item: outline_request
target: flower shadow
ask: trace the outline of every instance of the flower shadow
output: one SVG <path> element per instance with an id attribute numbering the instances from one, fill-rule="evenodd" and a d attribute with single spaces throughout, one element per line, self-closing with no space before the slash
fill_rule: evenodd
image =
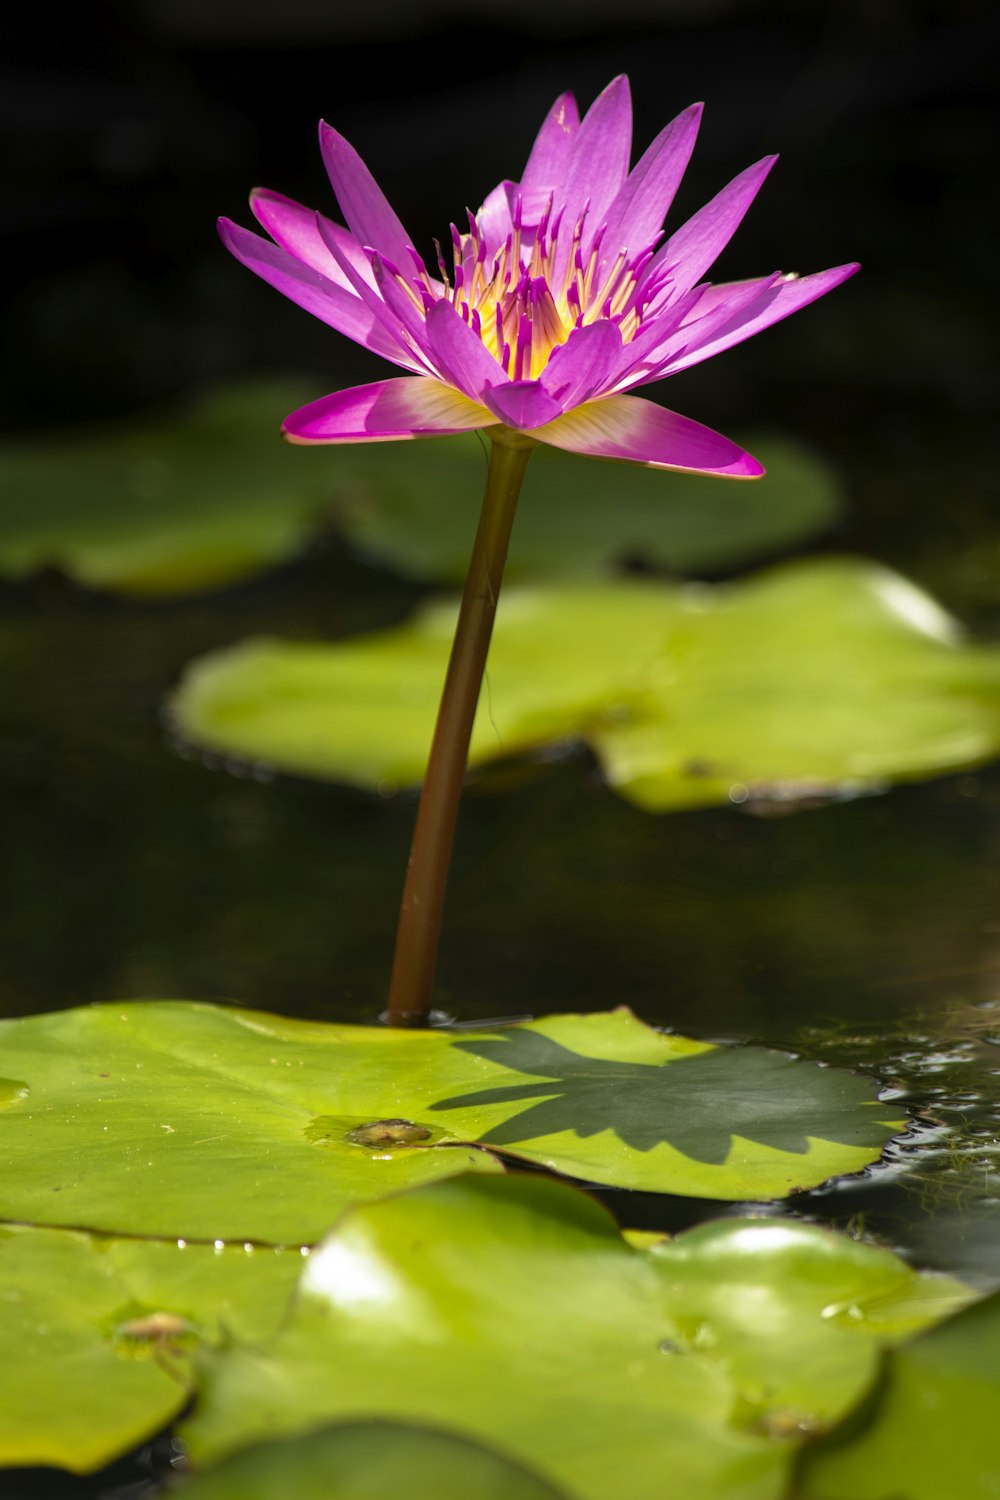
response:
<path id="1" fill-rule="evenodd" d="M 595 1058 L 580 1054 L 533 1030 L 513 1029 L 492 1039 L 461 1040 L 454 1044 L 458 1049 L 535 1077 L 540 1081 L 488 1088 L 437 1101 L 432 1110 L 464 1109 L 538 1100 L 476 1137 L 483 1145 L 510 1146 L 567 1131 L 584 1138 L 612 1130 L 625 1145 L 644 1153 L 663 1143 L 701 1164 L 722 1165 L 736 1136 L 784 1152 L 805 1155 L 815 1137 L 847 1146 L 870 1147 L 894 1132 L 877 1114 L 871 1079 L 822 1067 L 780 1052 L 752 1047 L 718 1047 L 656 1065 Z"/>

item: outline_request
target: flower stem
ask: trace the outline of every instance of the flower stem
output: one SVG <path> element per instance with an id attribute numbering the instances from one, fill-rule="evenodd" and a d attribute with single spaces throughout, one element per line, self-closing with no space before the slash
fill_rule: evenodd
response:
<path id="1" fill-rule="evenodd" d="M 411 1027 L 425 1024 L 429 1016 L 450 860 L 469 747 L 519 493 L 534 442 L 503 428 L 491 433 L 491 455 L 484 497 L 422 790 L 403 894 L 386 1018 L 390 1025 Z"/>

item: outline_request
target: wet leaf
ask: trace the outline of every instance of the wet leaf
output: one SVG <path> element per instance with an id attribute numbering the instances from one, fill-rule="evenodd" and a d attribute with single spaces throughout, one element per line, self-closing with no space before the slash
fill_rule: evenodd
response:
<path id="1" fill-rule="evenodd" d="M 834 1420 L 863 1396 L 873 1377 L 879 1343 L 902 1327 L 925 1326 L 969 1295 L 952 1281 L 919 1276 L 890 1254 L 799 1223 L 737 1219 L 704 1226 L 659 1249 L 630 1247 L 604 1209 L 576 1190 L 536 1177 L 453 1180 L 352 1211 L 309 1260 L 292 1315 L 271 1345 L 205 1356 L 203 1396 L 184 1432 L 196 1462 L 211 1461 L 253 1440 L 263 1427 L 274 1434 L 304 1432 L 321 1422 L 379 1415 L 394 1421 L 444 1425 L 529 1467 L 577 1500 L 660 1499 L 665 1493 L 723 1500 L 780 1500 L 793 1453 L 806 1434 Z M 828 1311 L 848 1302 L 859 1316 L 842 1320 Z M 868 1318 L 869 1300 L 892 1317 Z"/>
<path id="2" fill-rule="evenodd" d="M 252 1341 L 270 1336 L 278 1326 L 303 1263 L 298 1249 L 225 1247 L 97 1237 L 65 1230 L 9 1226 L 0 1230 L 0 1432 L 0 1465 L 54 1465 L 82 1473 L 98 1468 L 174 1419 L 188 1402 L 193 1383 L 192 1356 L 229 1335 Z"/>
<path id="3" fill-rule="evenodd" d="M 883 788 L 892 779 L 929 775 L 990 759 L 1000 746 L 1000 651 L 963 644 L 957 625 L 911 584 L 873 564 L 836 558 L 789 565 L 735 585 L 672 587 L 637 580 L 509 592 L 503 597 L 471 753 L 473 766 L 583 738 L 593 747 L 612 787 L 650 811 L 723 802 L 791 806 Z M 171 705 L 180 734 L 197 744 L 286 770 L 390 791 L 422 777 L 453 626 L 452 606 L 434 605 L 401 628 L 337 644 L 253 640 L 206 656 L 190 666 Z"/>
<path id="4" fill-rule="evenodd" d="M 190 1500 L 286 1500 L 290 1494 L 297 1500 L 418 1500 L 560 1500 L 560 1493 L 518 1464 L 479 1444 L 445 1431 L 374 1421 L 333 1425 L 297 1438 L 267 1442 L 241 1452 L 191 1479 L 182 1492 Z"/>
<path id="5" fill-rule="evenodd" d="M 184 1239 L 297 1244 L 316 1241 L 348 1203 L 465 1170 L 498 1171 L 490 1154 L 465 1148 L 358 1146 L 348 1133 L 377 1119 L 400 1116 L 400 1094 L 418 1106 L 428 1097 L 425 1070 L 431 1062 L 431 1094 L 448 1085 L 449 1071 L 435 1078 L 433 1063 L 447 1054 L 447 1041 L 433 1032 L 409 1049 L 396 1033 L 376 1027 L 325 1026 L 195 1004 L 146 1003 L 89 1007 L 2 1023 L 0 1045 L 25 1073 L 30 1097 L 0 1116 L 0 1219 Z M 431 1125 L 434 1141 L 459 1139 L 443 1125 Z"/>
<path id="6" fill-rule="evenodd" d="M 840 486 L 822 461 L 799 444 L 775 434 L 750 434 L 743 441 L 767 467 L 766 478 L 753 486 L 682 474 L 666 474 L 628 465 L 605 465 L 542 446 L 532 457 L 521 497 L 508 566 L 511 581 L 607 573 L 615 564 L 636 559 L 681 573 L 711 570 L 750 560 L 814 534 L 833 521 L 842 505 Z M 460 583 L 465 577 L 486 469 L 485 450 L 474 437 L 421 442 L 418 452 L 402 453 L 398 445 L 372 444 L 347 450 L 337 498 L 345 532 L 366 554 L 406 575 Z"/>
<path id="7" fill-rule="evenodd" d="M 292 405 L 315 394 L 303 382 L 271 381 L 223 389 L 196 407 L 101 435 L 55 437 L 35 446 L 9 446 L 0 451 L 0 486 L 5 496 L 0 532 L 0 574 L 20 579 L 46 567 L 56 567 L 84 584 L 151 598 L 228 584 L 295 554 L 328 518 L 336 463 L 327 453 L 294 449 L 279 438 L 281 416 Z"/>
<path id="8" fill-rule="evenodd" d="M 500 1170 L 491 1148 L 589 1181 L 711 1198 L 772 1198 L 870 1164 L 902 1122 L 880 1103 L 872 1081 L 761 1049 L 719 1048 L 655 1032 L 626 1012 L 554 1017 L 496 1032 L 410 1031 L 309 1023 L 197 1004 L 147 1002 L 91 1007 L 2 1023 L 0 1044 L 31 1092 L 0 1116 L 0 1219 L 171 1238 L 299 1244 L 318 1240 L 345 1205 L 458 1172 Z"/>
<path id="9" fill-rule="evenodd" d="M 805 1453 L 796 1500 L 960 1500 L 992 1500 L 1000 1491 L 1000 1442 L 997 1435 L 997 1414 L 1000 1409 L 1000 1294 L 996 1294 L 886 1354 L 882 1380 L 870 1399 L 848 1423 Z"/>

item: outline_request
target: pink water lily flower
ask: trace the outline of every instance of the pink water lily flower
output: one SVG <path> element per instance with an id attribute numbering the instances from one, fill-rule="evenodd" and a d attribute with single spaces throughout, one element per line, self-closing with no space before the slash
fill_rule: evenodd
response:
<path id="1" fill-rule="evenodd" d="M 764 472 L 755 459 L 730 440 L 692 420 L 627 392 L 686 369 L 748 338 L 836 287 L 858 268 L 853 263 L 801 278 L 780 274 L 715 286 L 703 279 L 743 218 L 776 158 L 766 157 L 740 174 L 699 212 L 664 238 L 662 226 L 693 149 L 702 107 L 693 105 L 663 129 L 630 173 L 631 101 L 626 77 L 610 83 L 581 121 L 572 94 L 560 96 L 543 123 L 519 181 L 502 181 L 464 228 L 451 227 L 450 244 L 431 272 L 356 151 L 333 129 L 322 123 L 319 144 L 347 229 L 273 191 L 254 191 L 250 203 L 270 242 L 222 218 L 220 236 L 238 259 L 286 296 L 342 333 L 409 372 L 406 376 L 333 393 L 291 414 L 283 428 L 292 441 L 326 443 L 395 440 L 504 427 L 564 450 L 665 468 L 750 479 Z"/>

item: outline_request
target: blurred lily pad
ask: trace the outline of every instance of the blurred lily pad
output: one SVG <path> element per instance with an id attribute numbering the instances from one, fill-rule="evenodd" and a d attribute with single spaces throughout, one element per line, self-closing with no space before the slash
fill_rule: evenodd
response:
<path id="1" fill-rule="evenodd" d="M 84 584 L 148 598 L 227 585 L 295 554 L 329 517 L 335 465 L 328 451 L 294 449 L 279 436 L 280 418 L 290 407 L 315 394 L 307 384 L 289 381 L 258 383 L 221 390 L 195 408 L 98 435 L 57 437 L 38 444 L 0 448 L 0 487 L 5 495 L 0 530 L 0 574 L 19 579 L 47 567 L 57 568 Z"/>
<path id="2" fill-rule="evenodd" d="M 561 1493 L 521 1466 L 478 1444 L 444 1431 L 379 1421 L 336 1424 L 295 1438 L 266 1442 L 239 1452 L 193 1478 L 182 1491 L 189 1500 L 287 1500 L 289 1494 L 300 1500 L 409 1500 L 550 1500 L 561 1500 Z"/>
<path id="3" fill-rule="evenodd" d="M 741 440 L 767 467 L 765 479 L 753 484 L 653 471 L 626 464 L 606 464 L 542 447 L 532 456 L 520 502 L 508 566 L 509 580 L 530 580 L 604 573 L 615 564 L 635 559 L 682 574 L 711 570 L 749 561 L 817 534 L 833 522 L 844 504 L 840 485 L 828 466 L 801 444 L 773 433 L 747 433 Z M 401 445 L 373 444 L 345 450 L 337 486 L 337 506 L 344 532 L 364 553 L 404 574 L 441 582 L 464 580 L 487 467 L 483 448 L 474 437 L 421 442 L 418 452 L 400 452 Z"/>
<path id="4" fill-rule="evenodd" d="M 578 1191 L 542 1178 L 455 1179 L 350 1212 L 310 1258 L 290 1317 L 270 1347 L 234 1347 L 204 1356 L 202 1396 L 184 1432 L 196 1464 L 212 1461 L 253 1441 L 263 1428 L 274 1434 L 305 1432 L 322 1422 L 382 1416 L 392 1421 L 445 1426 L 520 1463 L 578 1500 L 628 1494 L 631 1500 L 659 1500 L 665 1493 L 723 1500 L 780 1500 L 795 1451 L 806 1435 L 831 1424 L 863 1397 L 875 1375 L 879 1344 L 945 1315 L 969 1296 L 955 1282 L 920 1276 L 888 1253 L 794 1222 L 738 1219 L 705 1226 L 658 1250 L 632 1248 L 603 1209 Z M 858 1315 L 840 1318 L 845 1303 Z"/>
<path id="5" fill-rule="evenodd" d="M 194 1380 L 192 1359 L 198 1350 L 232 1336 L 254 1341 L 272 1335 L 283 1315 L 303 1263 L 298 1249 L 231 1247 L 95 1237 L 74 1231 L 8 1226 L 0 1230 L 0 1348 L 0 1465 L 55 1465 L 82 1473 L 98 1468 L 171 1421 L 188 1403 Z"/>
<path id="6" fill-rule="evenodd" d="M 803 1500 L 933 1500 L 992 1500 L 1000 1491 L 1000 1444 L 997 1433 L 997 1414 L 1000 1409 L 1000 1294 L 995 1294 L 928 1332 L 886 1353 L 882 1383 L 853 1419 L 805 1453 L 798 1496 Z"/>
<path id="7" fill-rule="evenodd" d="M 931 775 L 991 759 L 1000 747 L 1000 650 L 966 644 L 956 623 L 914 585 L 876 565 L 852 559 L 824 559 L 784 566 L 733 585 L 671 587 L 643 580 L 568 585 L 504 594 L 471 751 L 471 765 L 583 739 L 592 746 L 612 787 L 650 812 L 724 802 L 791 806 L 882 788 L 893 779 Z M 431 605 L 401 628 L 334 644 L 254 640 L 204 656 L 189 667 L 172 702 L 173 720 L 182 737 L 202 746 L 288 771 L 351 782 L 388 792 L 419 781 L 423 773 L 453 627 L 452 605 Z"/>
<path id="8" fill-rule="evenodd" d="M 317 1241 L 344 1206 L 463 1171 L 499 1172 L 498 1152 L 592 1181 L 700 1197 L 743 1199 L 777 1197 L 871 1163 L 902 1122 L 879 1101 L 873 1081 L 762 1049 L 717 1047 L 655 1032 L 627 1012 L 553 1017 L 497 1031 L 407 1031 L 310 1023 L 198 1004 L 145 1002 L 91 1007 L 1 1023 L 0 1045 L 28 1092 L 0 1117 L 0 1219 L 173 1239 L 298 1244 Z"/>
<path id="9" fill-rule="evenodd" d="M 0 448 L 0 486 L 5 498 L 0 528 L 0 575 L 19 579 L 51 566 L 88 585 L 146 598 L 227 585 L 295 555 L 318 531 L 336 526 L 361 550 L 403 573 L 440 580 L 464 578 L 486 470 L 482 446 L 474 435 L 425 442 L 297 449 L 280 440 L 281 417 L 318 394 L 308 381 L 290 380 L 247 383 L 217 390 L 198 405 L 92 435 L 69 434 Z M 596 463 L 548 450 L 539 451 L 529 472 L 510 576 L 532 577 L 597 571 L 636 556 L 681 572 L 727 565 L 799 540 L 828 524 L 840 506 L 838 485 L 822 462 L 788 439 L 765 435 L 747 440 L 769 466 L 768 478 L 755 487 Z"/>

